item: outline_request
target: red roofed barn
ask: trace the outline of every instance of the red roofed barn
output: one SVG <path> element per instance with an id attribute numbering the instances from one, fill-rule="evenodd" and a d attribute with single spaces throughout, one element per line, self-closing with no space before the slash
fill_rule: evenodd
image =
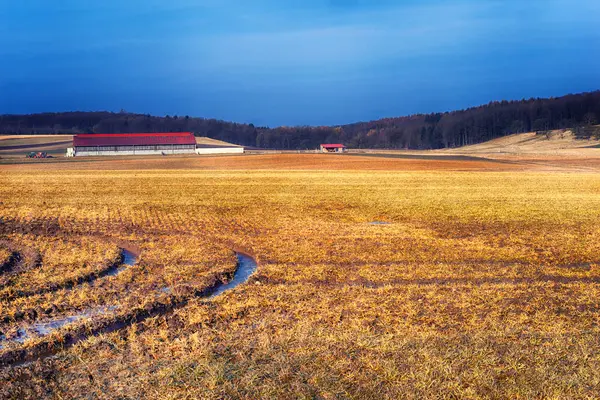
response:
<path id="1" fill-rule="evenodd" d="M 73 141 L 73 148 L 68 155 L 73 156 L 129 155 L 193 154 L 196 152 L 196 141 L 194 135 L 190 132 L 181 132 L 179 133 L 146 133 L 124 134 L 79 134 L 74 136 Z"/>
<path id="2" fill-rule="evenodd" d="M 346 151 L 346 147 L 342 144 L 321 144 L 320 147 L 321 152 L 326 153 L 342 153 Z"/>

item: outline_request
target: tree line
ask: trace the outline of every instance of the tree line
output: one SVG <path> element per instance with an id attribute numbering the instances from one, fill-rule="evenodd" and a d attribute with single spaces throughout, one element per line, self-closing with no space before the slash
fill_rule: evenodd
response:
<path id="1" fill-rule="evenodd" d="M 540 132 L 556 129 L 574 128 L 578 135 L 585 137 L 598 134 L 598 130 L 588 128 L 600 123 L 600 91 L 553 98 L 535 98 L 517 101 L 501 101 L 458 111 L 440 113 L 422 114 L 335 126 L 256 127 L 252 124 L 241 124 L 212 119 L 177 116 L 162 117 L 124 112 L 70 112 L 21 115 L 0 115 L 0 134 L 57 134 L 102 133 L 167 132 L 191 131 L 197 136 L 204 136 L 246 146 L 271 149 L 315 149 L 322 143 L 343 143 L 352 148 L 425 149 L 449 148 L 478 143 L 511 134 L 535 131 Z"/>

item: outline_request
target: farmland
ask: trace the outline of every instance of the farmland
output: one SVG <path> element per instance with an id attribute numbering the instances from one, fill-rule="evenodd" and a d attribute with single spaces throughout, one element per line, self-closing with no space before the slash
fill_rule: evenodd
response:
<path id="1" fill-rule="evenodd" d="M 108 312 L 21 343 L 10 340 L 0 352 L 1 398 L 326 398 L 594 398 L 600 396 L 600 157 L 532 160 L 444 159 L 272 154 L 232 157 L 188 157 L 57 160 L 0 164 L 0 262 L 3 266 L 15 251 L 23 256 L 0 274 L 0 334 L 11 339 L 29 324 L 100 308 Z M 229 280 L 236 268 L 235 250 L 247 252 L 260 264 L 248 283 L 209 301 L 202 293 L 217 282 Z M 123 248 L 135 252 L 138 261 L 113 277 L 102 272 L 121 262 Z M 50 349 L 58 355 L 15 367 L 9 362 Z M 97 328 L 120 320 L 120 329 L 104 332 Z M 86 339 L 68 347 L 69 336 L 87 334 Z"/>

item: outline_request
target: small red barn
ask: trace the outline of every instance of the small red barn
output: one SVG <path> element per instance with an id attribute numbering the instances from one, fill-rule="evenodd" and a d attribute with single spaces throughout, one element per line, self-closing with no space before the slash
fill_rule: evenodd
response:
<path id="1" fill-rule="evenodd" d="M 346 151 L 346 147 L 342 144 L 321 144 L 320 147 L 321 152 L 326 153 L 342 153 Z"/>

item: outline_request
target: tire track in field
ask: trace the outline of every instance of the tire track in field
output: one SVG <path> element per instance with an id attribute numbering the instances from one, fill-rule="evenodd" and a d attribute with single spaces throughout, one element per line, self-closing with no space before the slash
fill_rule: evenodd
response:
<path id="1" fill-rule="evenodd" d="M 72 289 L 76 286 L 86 283 L 92 282 L 98 279 L 108 276 L 113 276 L 116 272 L 120 272 L 120 267 L 123 265 L 134 265 L 132 264 L 128 264 L 124 261 L 130 259 L 135 259 L 135 255 L 127 250 L 121 249 L 119 257 L 109 264 L 99 270 L 51 285 L 33 290 L 18 290 L 0 295 L 0 301 L 9 301 L 24 297 L 28 297 L 38 295 L 55 292 L 64 289 Z"/>
<path id="2" fill-rule="evenodd" d="M 59 352 L 91 337 L 120 330 L 134 324 L 159 315 L 164 315 L 185 306 L 194 298 L 205 298 L 210 300 L 245 283 L 256 270 L 259 264 L 255 257 L 243 251 L 235 250 L 238 261 L 232 277 L 225 274 L 220 276 L 214 275 L 212 284 L 202 289 L 192 289 L 191 293 L 180 295 L 169 295 L 165 302 L 161 301 L 155 301 L 141 308 L 134 309 L 126 314 L 114 315 L 110 318 L 93 320 L 94 316 L 106 314 L 101 310 L 97 313 L 92 309 L 87 324 L 81 324 L 66 332 L 58 338 L 43 340 L 25 349 L 8 350 L 0 355 L 0 367 L 13 367 L 25 365 L 55 355 Z M 58 327 L 58 329 L 70 325 L 69 322 Z M 44 322 L 42 328 L 46 328 L 50 322 Z M 52 333 L 56 329 L 50 329 L 43 333 Z"/>

